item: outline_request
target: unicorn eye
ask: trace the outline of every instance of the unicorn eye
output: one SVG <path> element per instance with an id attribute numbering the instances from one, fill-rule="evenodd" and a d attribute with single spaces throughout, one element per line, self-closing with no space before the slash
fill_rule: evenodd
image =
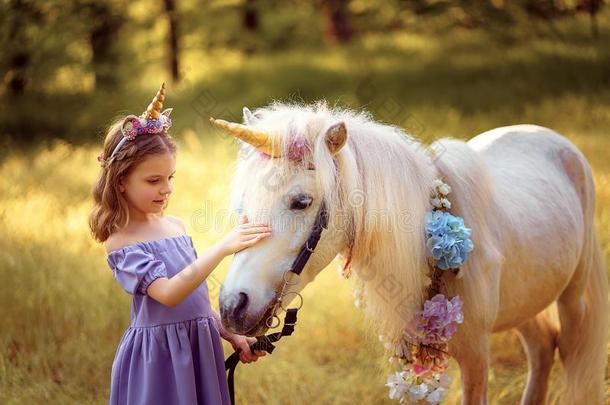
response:
<path id="1" fill-rule="evenodd" d="M 310 195 L 304 194 L 300 194 L 296 196 L 290 201 L 290 209 L 293 210 L 304 210 L 310 206 L 312 206 L 311 205 L 313 201 L 313 197 Z"/>

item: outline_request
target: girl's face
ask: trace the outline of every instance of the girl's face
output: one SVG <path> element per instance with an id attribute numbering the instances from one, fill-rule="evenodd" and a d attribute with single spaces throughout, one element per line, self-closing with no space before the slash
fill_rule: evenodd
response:
<path id="1" fill-rule="evenodd" d="M 170 195 L 173 190 L 173 179 L 175 172 L 176 161 L 175 156 L 168 152 L 163 154 L 151 155 L 138 165 L 125 177 L 121 181 L 119 185 L 119 191 L 123 193 L 129 204 L 131 209 L 138 214 L 155 214 L 161 212 L 167 204 Z"/>

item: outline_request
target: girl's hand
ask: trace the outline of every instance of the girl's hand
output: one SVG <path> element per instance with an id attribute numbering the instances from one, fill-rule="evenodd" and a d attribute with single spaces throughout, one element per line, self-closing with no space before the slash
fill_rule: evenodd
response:
<path id="1" fill-rule="evenodd" d="M 238 221 L 239 225 L 232 230 L 219 242 L 222 252 L 226 255 L 234 254 L 244 249 L 252 246 L 271 235 L 271 228 L 264 224 L 253 224 L 248 222 L 248 219 L 245 215 L 240 217 Z"/>
<path id="2" fill-rule="evenodd" d="M 257 361 L 258 358 L 265 356 L 268 352 L 257 350 L 251 353 L 250 345 L 258 340 L 254 337 L 247 337 L 243 335 L 232 334 L 227 340 L 230 342 L 234 350 L 242 349 L 239 354 L 242 363 L 248 363 Z"/>

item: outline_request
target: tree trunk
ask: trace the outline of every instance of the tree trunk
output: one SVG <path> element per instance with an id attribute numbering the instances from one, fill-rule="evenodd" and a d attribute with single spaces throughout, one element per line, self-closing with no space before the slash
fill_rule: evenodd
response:
<path id="1" fill-rule="evenodd" d="M 257 0 L 246 0 L 244 6 L 244 10 L 242 22 L 243 27 L 248 31 L 253 32 L 258 31 L 259 27 L 259 22 L 257 4 Z"/>
<path id="2" fill-rule="evenodd" d="M 17 17 L 12 23 L 9 29 L 9 37 L 11 46 L 8 57 L 9 61 L 7 87 L 13 96 L 18 96 L 24 93 L 29 81 L 27 75 L 27 70 L 31 60 L 27 42 L 24 31 L 27 25 Z M 26 3 L 21 0 L 13 0 L 10 4 L 10 8 L 13 16 L 23 18 L 33 12 Z"/>
<path id="3" fill-rule="evenodd" d="M 325 37 L 330 42 L 334 42 L 345 43 L 349 41 L 353 35 L 353 31 L 349 23 L 348 16 L 348 12 L 347 8 L 349 0 L 322 0 L 322 5 L 325 17 Z"/>
<path id="4" fill-rule="evenodd" d="M 596 39 L 599 37 L 599 33 L 597 21 L 597 15 L 603 5 L 603 0 L 580 0 L 577 5 L 577 10 L 582 11 L 588 12 L 590 16 L 590 21 L 591 31 L 592 37 Z"/>
<path id="5" fill-rule="evenodd" d="M 95 76 L 95 81 L 96 87 L 110 89 L 114 88 L 119 83 L 119 76 L 116 71 L 120 63 L 120 56 L 117 50 L 118 34 L 123 24 L 124 20 L 119 14 L 115 14 L 111 6 L 102 2 L 97 3 L 93 3 L 89 6 L 92 23 L 89 39 L 92 52 L 92 66 Z"/>
<path id="6" fill-rule="evenodd" d="M 165 11 L 169 22 L 168 45 L 169 59 L 168 57 L 169 64 L 169 68 L 172 79 L 175 82 L 179 82 L 181 78 L 180 76 L 179 59 L 178 29 L 178 17 L 176 9 L 176 0 L 164 0 Z"/>

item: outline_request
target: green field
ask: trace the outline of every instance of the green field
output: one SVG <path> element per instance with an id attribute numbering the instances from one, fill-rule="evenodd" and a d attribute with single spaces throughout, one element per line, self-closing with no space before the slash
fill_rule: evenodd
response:
<path id="1" fill-rule="evenodd" d="M 205 53 L 193 49 L 185 54 L 186 76 L 182 85 L 169 89 L 166 105 L 175 107 L 175 132 L 180 148 L 177 163 L 176 187 L 167 213 L 185 218 L 198 251 L 202 251 L 231 227 L 226 211 L 236 144 L 206 124 L 208 113 L 235 119 L 244 104 L 255 108 L 276 99 L 310 101 L 325 98 L 332 103 L 367 109 L 379 120 L 402 125 L 425 141 L 447 136 L 466 139 L 488 129 L 508 124 L 531 123 L 547 126 L 567 136 L 584 152 L 594 169 L 598 194 L 597 225 L 608 264 L 610 261 L 610 15 L 607 9 L 600 17 L 600 38 L 592 41 L 586 15 L 560 21 L 553 26 L 531 24 L 525 34 L 498 33 L 461 29 L 445 33 L 371 33 L 343 47 L 316 47 L 244 56 L 241 52 Z M 59 403 L 107 403 L 111 364 L 120 338 L 129 322 L 130 297 L 117 285 L 106 263 L 104 248 L 89 237 L 86 218 L 92 205 L 90 191 L 99 168 L 96 158 L 102 143 L 56 141 L 5 150 L 0 163 L 0 246 L 0 404 Z M 274 355 L 237 368 L 237 401 L 242 404 L 344 404 L 395 403 L 389 400 L 381 367 L 385 359 L 376 335 L 366 332 L 363 314 L 353 306 L 350 281 L 343 280 L 334 269 L 338 263 L 329 266 L 304 293 L 305 302 L 295 334 L 279 343 Z M 518 403 L 527 375 L 525 355 L 514 332 L 495 335 L 488 394 L 492 404 Z M 152 68 L 137 81 L 137 95 L 104 105 L 104 98 L 94 97 L 104 114 L 143 109 L 160 81 L 160 72 Z M 214 307 L 218 305 L 218 288 L 230 261 L 225 260 L 209 282 Z M 447 404 L 460 404 L 459 372 L 455 362 L 450 371 L 456 378 Z M 550 397 L 555 402 L 560 386 L 561 366 L 555 365 Z M 206 94 L 217 100 L 217 104 L 201 101 Z M 26 100 L 24 106 L 36 104 L 36 100 Z"/>

